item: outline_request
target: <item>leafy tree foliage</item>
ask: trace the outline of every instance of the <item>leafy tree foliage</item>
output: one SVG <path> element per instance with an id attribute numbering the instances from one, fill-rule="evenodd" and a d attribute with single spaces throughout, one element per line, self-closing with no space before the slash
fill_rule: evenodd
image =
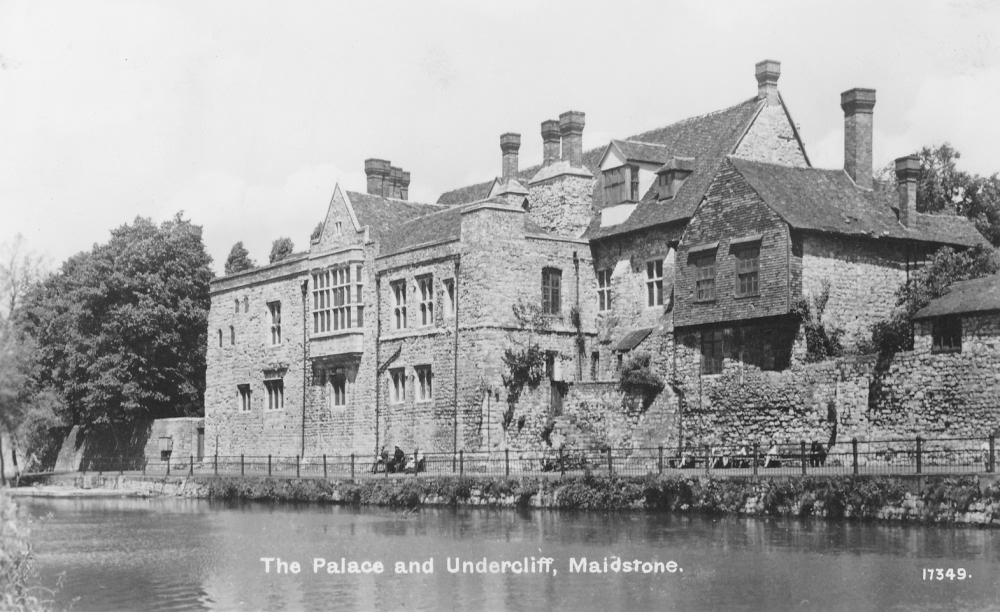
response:
<path id="1" fill-rule="evenodd" d="M 651 398 L 664 389 L 664 383 L 661 378 L 654 373 L 651 360 L 651 355 L 647 353 L 637 353 L 629 358 L 622 368 L 619 383 L 619 389 L 625 393 L 645 396 Z"/>
<path id="2" fill-rule="evenodd" d="M 954 282 L 984 277 L 1000 271 L 1000 258 L 995 250 L 985 245 L 981 245 L 957 252 L 946 246 L 935 253 L 928 265 L 914 272 L 909 283 L 901 285 L 897 291 L 897 309 L 893 316 L 874 325 L 872 331 L 871 348 L 878 352 L 885 362 L 896 352 L 913 349 L 913 328 L 911 317 L 933 299 L 945 295 Z"/>
<path id="3" fill-rule="evenodd" d="M 269 257 L 269 263 L 274 263 L 282 261 L 292 254 L 294 250 L 294 245 L 290 238 L 283 237 L 275 240 L 272 244 L 272 248 Z"/>
<path id="4" fill-rule="evenodd" d="M 310 241 L 316 240 L 321 236 L 324 224 L 321 220 L 317 225 L 312 232 L 310 237 Z"/>
<path id="5" fill-rule="evenodd" d="M 75 424 L 102 423 L 198 414 L 203 405 L 211 259 L 203 247 L 201 229 L 179 215 L 157 227 L 150 219 L 137 217 L 133 224 L 113 230 L 110 242 L 69 258 L 57 273 L 35 286 L 26 297 L 18 322 L 26 334 L 36 343 L 38 368 L 34 373 L 34 384 L 55 390 L 67 409 L 67 420 Z"/>
<path id="6" fill-rule="evenodd" d="M 962 155 L 947 142 L 936 147 L 925 147 L 918 152 L 921 162 L 921 171 L 917 185 L 917 212 L 937 214 L 956 214 L 968 217 L 993 246 L 1000 246 L 1000 177 L 995 173 L 987 178 L 959 170 L 955 164 Z M 893 189 L 897 186 L 893 162 L 878 172 L 880 187 L 886 189 Z"/>
<path id="7" fill-rule="evenodd" d="M 255 262 L 249 257 L 249 253 L 243 245 L 242 241 L 234 244 L 229 254 L 225 263 L 224 270 L 225 275 L 234 274 L 240 272 L 254 269 L 257 267 Z"/>
<path id="8" fill-rule="evenodd" d="M 812 301 L 804 297 L 795 304 L 793 311 L 800 319 L 807 345 L 806 360 L 810 362 L 816 362 L 839 356 L 843 353 L 841 339 L 844 330 L 834 327 L 828 328 L 822 319 L 825 308 L 829 300 L 831 284 L 827 278 L 822 282 L 820 294 L 812 296 Z"/>

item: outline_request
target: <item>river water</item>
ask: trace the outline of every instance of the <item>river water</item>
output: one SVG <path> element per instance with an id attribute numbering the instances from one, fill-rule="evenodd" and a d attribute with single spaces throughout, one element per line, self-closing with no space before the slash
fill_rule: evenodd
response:
<path id="1" fill-rule="evenodd" d="M 570 610 L 993 610 L 1000 609 L 1000 531 L 775 519 L 685 517 L 637 513 L 619 514 L 463 509 L 421 509 L 413 512 L 335 506 L 249 503 L 233 504 L 181 499 L 21 499 L 19 513 L 33 517 L 32 531 L 42 582 L 53 594 L 42 593 L 57 609 L 88 610 Z M 576 573 L 583 558 L 601 568 L 616 557 L 639 562 L 639 572 Z M 345 561 L 384 563 L 384 573 L 328 573 Z M 924 568 L 964 570 L 965 579 L 924 580 Z M 396 561 L 411 569 L 433 569 L 433 573 L 396 574 Z M 276 561 L 265 564 L 263 557 L 288 562 L 288 573 L 278 573 Z M 449 572 L 469 561 L 470 573 Z M 314 574 L 315 559 L 328 562 Z M 553 559 L 547 573 L 545 559 Z"/>

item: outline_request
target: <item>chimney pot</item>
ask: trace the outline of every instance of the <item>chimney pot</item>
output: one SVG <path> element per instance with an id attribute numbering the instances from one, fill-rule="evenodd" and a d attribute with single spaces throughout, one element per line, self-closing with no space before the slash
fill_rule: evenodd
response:
<path id="1" fill-rule="evenodd" d="M 384 196 L 385 185 L 390 173 L 391 163 L 387 160 L 373 158 L 365 159 L 365 173 L 367 177 L 367 193 L 371 195 Z"/>
<path id="2" fill-rule="evenodd" d="M 779 103 L 777 85 L 778 80 L 780 76 L 780 62 L 775 60 L 765 60 L 758 62 L 755 66 L 755 76 L 758 83 L 758 99 L 767 100 L 768 105 L 775 105 Z"/>
<path id="3" fill-rule="evenodd" d="M 402 169 L 399 167 L 390 167 L 390 174 L 386 189 L 384 189 L 384 193 L 385 197 L 398 198 L 400 197 L 402 174 Z"/>
<path id="4" fill-rule="evenodd" d="M 502 153 L 502 178 L 505 180 L 516 179 L 518 171 L 518 155 L 521 139 L 520 134 L 514 133 L 505 133 L 500 136 L 500 145 Z"/>
<path id="5" fill-rule="evenodd" d="M 543 166 L 547 166 L 560 160 L 560 126 L 558 120 L 548 120 L 541 123 L 541 131 L 543 142 Z"/>
<path id="6" fill-rule="evenodd" d="M 577 111 L 567 111 L 559 116 L 559 125 L 562 143 L 562 161 L 568 161 L 572 167 L 582 167 L 582 135 L 585 124 L 585 113 Z"/>
<path id="7" fill-rule="evenodd" d="M 920 158 L 916 154 L 895 159 L 895 171 L 898 183 L 899 209 L 899 221 L 905 227 L 912 227 L 916 218 L 916 188 L 921 170 Z"/>
<path id="8" fill-rule="evenodd" d="M 841 93 L 841 106 L 845 114 L 844 154 L 844 169 L 859 187 L 871 189 L 873 184 L 872 148 L 873 128 L 873 110 L 876 100 L 875 89 L 855 88 Z"/>

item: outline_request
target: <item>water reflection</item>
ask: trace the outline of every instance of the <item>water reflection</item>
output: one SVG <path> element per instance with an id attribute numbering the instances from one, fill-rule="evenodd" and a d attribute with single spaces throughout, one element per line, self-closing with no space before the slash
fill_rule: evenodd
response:
<path id="1" fill-rule="evenodd" d="M 730 519 L 638 514 L 602 514 L 456 509 L 425 509 L 413 512 L 314 505 L 212 503 L 194 500 L 37 499 L 23 502 L 21 511 L 37 517 L 52 515 L 33 527 L 44 584 L 51 586 L 64 574 L 56 605 L 62 608 L 78 597 L 73 610 L 330 610 L 542 609 L 580 611 L 601 609 L 774 610 L 994 609 L 1000 602 L 995 577 L 1000 566 L 997 531 L 765 519 Z M 449 574 L 446 558 L 505 560 L 553 556 L 558 574 Z M 570 558 L 601 559 L 615 555 L 639 560 L 678 561 L 682 574 L 570 574 Z M 384 561 L 384 575 L 312 573 L 312 558 Z M 926 582 L 920 579 L 922 567 L 965 567 L 973 577 L 965 582 Z M 261 556 L 297 561 L 303 566 L 299 575 L 264 574 Z M 395 574 L 394 563 L 433 560 L 434 574 Z"/>

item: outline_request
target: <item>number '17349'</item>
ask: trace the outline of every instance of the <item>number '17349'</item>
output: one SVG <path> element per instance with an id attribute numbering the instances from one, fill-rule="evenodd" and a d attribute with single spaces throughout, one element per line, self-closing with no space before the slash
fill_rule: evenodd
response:
<path id="1" fill-rule="evenodd" d="M 922 580 L 964 580 L 971 577 L 964 568 L 922 568 Z"/>

